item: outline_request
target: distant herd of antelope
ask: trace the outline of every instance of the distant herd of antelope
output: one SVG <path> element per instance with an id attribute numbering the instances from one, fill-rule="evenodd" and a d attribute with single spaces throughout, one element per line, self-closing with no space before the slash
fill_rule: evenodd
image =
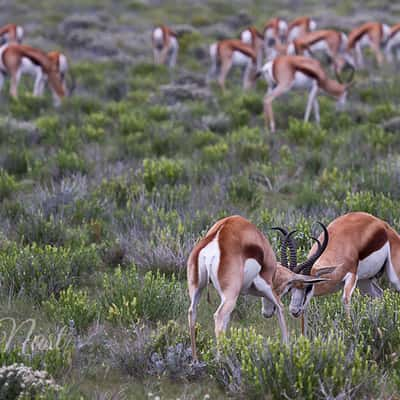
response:
<path id="1" fill-rule="evenodd" d="M 232 66 L 244 66 L 243 89 L 250 89 L 260 75 L 264 76 L 268 84 L 268 91 L 264 99 L 264 112 L 266 124 L 273 133 L 276 129 L 272 106 L 273 100 L 289 90 L 297 88 L 309 90 L 309 95 L 304 120 L 308 121 L 312 108 L 318 124 L 320 117 L 317 96 L 319 89 L 338 99 L 338 108 L 343 108 L 356 69 L 364 68 L 363 48 L 369 47 L 374 54 L 378 65 L 382 65 L 385 57 L 389 63 L 394 60 L 393 54 L 400 48 L 400 23 L 391 27 L 379 22 L 368 22 L 354 29 L 347 35 L 332 29 L 318 30 L 316 21 L 309 17 L 299 17 L 288 23 L 280 18 L 271 19 L 264 26 L 262 34 L 252 25 L 241 32 L 238 39 L 226 39 L 210 45 L 211 67 L 207 75 L 208 81 L 216 76 L 220 86 L 224 91 L 226 78 Z M 153 51 L 155 62 L 165 64 L 172 68 L 176 63 L 179 45 L 176 33 L 162 24 L 153 29 L 152 36 Z M 331 65 L 337 80 L 330 79 L 320 61 L 314 57 L 316 52 L 321 53 Z M 346 69 L 350 71 L 345 83 L 340 75 Z"/>

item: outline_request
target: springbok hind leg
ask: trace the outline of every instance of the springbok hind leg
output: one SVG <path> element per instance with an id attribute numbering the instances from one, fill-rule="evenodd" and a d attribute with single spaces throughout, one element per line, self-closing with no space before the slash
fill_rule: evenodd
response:
<path id="1" fill-rule="evenodd" d="M 197 313 L 197 306 L 198 306 L 203 288 L 199 287 L 191 291 L 190 296 L 190 306 L 188 312 L 188 319 L 190 335 L 192 352 L 192 356 L 194 360 L 198 360 L 197 353 L 195 337 L 195 328 Z"/>
<path id="2" fill-rule="evenodd" d="M 344 280 L 343 301 L 347 317 L 350 317 L 351 297 L 355 288 L 356 288 L 357 282 L 357 275 L 354 273 L 348 272 L 345 277 Z"/>

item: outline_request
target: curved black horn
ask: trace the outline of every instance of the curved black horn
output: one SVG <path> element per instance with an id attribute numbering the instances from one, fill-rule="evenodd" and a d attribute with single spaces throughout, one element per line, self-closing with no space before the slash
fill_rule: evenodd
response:
<path id="1" fill-rule="evenodd" d="M 316 252 L 312 255 L 305 261 L 297 266 L 294 272 L 298 273 L 301 272 L 305 275 L 305 272 L 310 273 L 312 267 L 317 260 L 321 255 L 326 248 L 328 244 L 329 238 L 329 234 L 327 229 L 325 225 L 318 221 L 317 223 L 321 226 L 324 232 L 324 238 L 322 244 L 317 240 L 318 244 L 318 248 Z"/>
<path id="2" fill-rule="evenodd" d="M 281 243 L 280 258 L 280 264 L 288 268 L 288 262 L 286 248 L 285 243 L 285 239 L 288 233 L 286 229 L 279 227 L 273 227 L 270 229 L 279 231 L 281 234 Z"/>
<path id="3" fill-rule="evenodd" d="M 296 268 L 297 264 L 297 247 L 295 242 L 292 237 L 293 234 L 297 232 L 297 230 L 293 230 L 287 234 L 284 240 L 284 246 L 289 248 L 289 260 L 290 258 L 289 267 L 292 271 Z"/>

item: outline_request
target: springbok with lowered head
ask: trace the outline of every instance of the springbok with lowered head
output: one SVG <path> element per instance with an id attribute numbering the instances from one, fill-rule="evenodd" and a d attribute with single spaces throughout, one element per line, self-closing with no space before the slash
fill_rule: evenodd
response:
<path id="1" fill-rule="evenodd" d="M 18 94 L 18 87 L 21 76 L 25 73 L 35 76 L 34 91 L 34 96 L 40 95 L 41 87 L 45 75 L 47 76 L 53 96 L 54 104 L 58 106 L 65 94 L 60 74 L 50 57 L 43 51 L 29 46 L 16 44 L 6 44 L 0 48 L 0 90 L 2 88 L 6 74 L 10 75 L 11 80 L 10 91 L 11 96 L 16 98 Z"/>
<path id="2" fill-rule="evenodd" d="M 304 16 L 295 19 L 290 22 L 287 29 L 287 43 L 289 43 L 305 34 L 316 30 L 317 24 L 315 20 L 310 17 Z"/>
<path id="3" fill-rule="evenodd" d="M 250 45 L 244 43 L 240 40 L 234 39 L 226 39 L 210 45 L 211 68 L 208 73 L 207 78 L 208 81 L 216 75 L 218 75 L 218 83 L 223 91 L 225 88 L 225 80 L 232 66 L 240 66 L 245 68 L 243 79 L 243 87 L 245 90 L 252 87 L 257 77 L 257 58 L 256 53 Z"/>
<path id="4" fill-rule="evenodd" d="M 390 34 L 390 28 L 388 25 L 377 22 L 368 22 L 350 31 L 348 37 L 347 48 L 347 52 L 354 60 L 354 65 L 358 68 L 364 68 L 365 64 L 363 54 L 363 47 L 369 47 L 375 55 L 379 67 L 383 64 L 384 58 L 381 49 L 382 45 L 386 42 Z"/>
<path id="5" fill-rule="evenodd" d="M 256 53 L 257 61 L 257 67 L 259 70 L 262 66 L 263 60 L 264 42 L 264 38 L 262 34 L 254 27 L 249 27 L 245 29 L 240 33 L 240 38 L 242 42 L 251 46 Z"/>
<path id="6" fill-rule="evenodd" d="M 337 71 L 341 71 L 347 61 L 346 59 L 347 35 L 341 32 L 333 30 L 319 30 L 307 33 L 295 39 L 287 46 L 287 55 L 305 55 L 313 58 L 316 52 L 322 52 L 322 54 L 328 58 L 328 62 L 333 65 L 334 69 Z"/>
<path id="7" fill-rule="evenodd" d="M 306 317 L 306 308 L 312 296 L 318 296 L 330 294 L 343 289 L 343 302 L 347 315 L 350 311 L 351 298 L 355 288 L 359 288 L 362 294 L 366 294 L 372 297 L 381 297 L 383 292 L 375 279 L 384 271 L 388 279 L 396 290 L 400 291 L 400 237 L 395 230 L 382 220 L 364 212 L 352 212 L 339 217 L 329 224 L 327 228 L 329 239 L 326 249 L 309 269 L 300 271 L 292 267 L 292 271 L 297 273 L 301 272 L 305 275 L 316 276 L 322 276 L 330 280 L 311 286 L 307 299 L 302 293 L 292 293 L 292 300 L 290 306 L 290 311 L 294 317 L 301 316 Z M 296 247 L 293 241 L 287 240 L 292 255 L 296 255 Z M 319 244 L 315 243 L 308 254 L 313 254 L 319 249 Z M 302 323 L 303 332 L 307 324 Z M 295 258 L 292 265 L 296 264 Z"/>
<path id="8" fill-rule="evenodd" d="M 8 24 L 6 25 L 1 27 L 0 30 L 0 38 L 2 42 L 1 44 L 10 43 L 21 43 L 23 39 L 24 34 L 24 30 L 21 26 L 14 24 Z"/>
<path id="9" fill-rule="evenodd" d="M 396 60 L 399 61 L 400 59 L 400 23 L 391 27 L 390 32 L 386 41 L 386 43 L 384 43 L 385 51 L 385 55 L 388 62 L 393 62 L 394 57 L 393 56 L 393 52 L 396 52 Z"/>
<path id="10" fill-rule="evenodd" d="M 264 50 L 267 61 L 271 60 L 279 54 L 283 53 L 284 45 L 286 41 L 287 32 L 288 26 L 287 22 L 280 18 L 274 18 L 266 22 L 263 32 L 264 34 Z"/>
<path id="11" fill-rule="evenodd" d="M 225 332 L 237 300 L 240 294 L 247 294 L 262 297 L 262 314 L 269 319 L 276 311 L 280 327 L 283 341 L 288 342 L 287 330 L 280 298 L 292 288 L 301 285 L 300 291 L 318 282 L 325 281 L 325 278 L 305 276 L 294 272 L 287 268 L 287 260 L 281 260 L 281 264 L 277 263 L 274 252 L 269 242 L 256 226 L 241 216 L 230 216 L 216 222 L 201 240 L 194 247 L 189 256 L 187 264 L 187 274 L 190 303 L 188 318 L 193 358 L 197 359 L 195 336 L 195 328 L 197 309 L 203 289 L 211 282 L 219 294 L 221 302 L 214 315 L 216 337 Z M 320 256 L 322 252 L 318 253 L 304 263 L 308 266 Z"/>
<path id="12" fill-rule="evenodd" d="M 152 34 L 152 46 L 153 50 L 154 60 L 156 64 L 164 64 L 171 68 L 175 67 L 179 48 L 179 46 L 177 38 L 177 34 L 170 28 L 164 25 L 159 25 L 153 29 Z"/>
<path id="13" fill-rule="evenodd" d="M 343 83 L 329 78 L 319 61 L 308 57 L 302 56 L 284 55 L 286 56 L 279 56 L 273 60 L 266 63 L 262 68 L 262 72 L 268 84 L 268 91 L 264 99 L 264 112 L 267 126 L 269 124 L 271 132 L 275 132 L 275 122 L 272 107 L 273 100 L 292 89 L 304 89 L 309 90 L 308 101 L 304 117 L 304 121 L 308 121 L 311 112 L 311 108 L 313 108 L 316 121 L 319 125 L 320 120 L 319 107 L 317 96 L 320 89 L 332 96 L 338 99 L 338 107 L 343 108 L 346 101 L 347 92 L 354 74 L 353 68 L 349 82 Z M 337 75 L 338 80 L 340 80 L 338 73 Z"/>

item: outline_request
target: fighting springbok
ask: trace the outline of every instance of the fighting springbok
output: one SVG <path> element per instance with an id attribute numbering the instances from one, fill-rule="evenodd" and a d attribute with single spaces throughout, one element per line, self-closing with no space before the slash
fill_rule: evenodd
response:
<path id="1" fill-rule="evenodd" d="M 287 43 L 289 43 L 305 34 L 310 32 L 316 30 L 317 25 L 316 21 L 311 18 L 306 16 L 302 16 L 295 19 L 290 22 L 287 29 Z"/>
<path id="2" fill-rule="evenodd" d="M 21 43 L 23 39 L 24 33 L 24 31 L 22 27 L 18 25 L 14 24 L 8 24 L 0 28 L 0 39 L 1 37 L 2 42 L 1 44 L 14 42 Z"/>
<path id="3" fill-rule="evenodd" d="M 225 88 L 225 81 L 228 74 L 233 65 L 238 66 L 244 66 L 245 68 L 243 79 L 243 88 L 247 89 L 251 88 L 255 81 L 257 76 L 257 58 L 256 53 L 250 45 L 244 43 L 240 40 L 232 39 L 227 39 L 211 44 L 210 47 L 211 67 L 207 75 L 207 80 L 209 80 L 216 75 L 218 75 L 218 83 L 223 91 Z"/>
<path id="4" fill-rule="evenodd" d="M 313 107 L 316 122 L 320 123 L 319 107 L 317 97 L 319 89 L 338 99 L 338 108 L 343 108 L 346 101 L 347 92 L 354 74 L 353 68 L 348 83 L 343 83 L 329 78 L 319 61 L 308 57 L 302 56 L 284 55 L 286 56 L 279 56 L 273 60 L 266 63 L 262 69 L 262 72 L 268 84 L 268 91 L 264 99 L 264 112 L 267 126 L 269 122 L 271 132 L 275 132 L 275 121 L 272 108 L 272 104 L 273 100 L 292 89 L 296 88 L 309 90 L 308 101 L 304 117 L 304 121 L 308 121 L 311 111 Z M 338 80 L 340 80 L 338 73 L 337 75 Z"/>
<path id="5" fill-rule="evenodd" d="M 264 38 L 262 34 L 254 27 L 249 27 L 245 29 L 240 33 L 240 38 L 242 42 L 252 47 L 256 54 L 257 60 L 257 67 L 258 69 L 262 67 L 263 58 L 264 44 Z"/>
<path id="6" fill-rule="evenodd" d="M 239 295 L 246 294 L 262 297 L 262 314 L 268 318 L 277 313 L 283 341 L 287 342 L 287 330 L 280 297 L 293 287 L 301 286 L 300 291 L 318 282 L 323 282 L 325 278 L 305 276 L 296 273 L 287 268 L 287 260 L 283 259 L 278 264 L 274 253 L 266 237 L 251 222 L 240 216 L 230 216 L 216 222 L 201 240 L 194 247 L 189 256 L 187 264 L 187 275 L 190 300 L 190 307 L 188 311 L 188 318 L 193 358 L 197 359 L 195 335 L 195 328 L 197 308 L 203 289 L 211 282 L 219 294 L 221 302 L 214 315 L 216 337 L 226 331 L 229 320 Z M 321 255 L 320 250 L 299 267 L 309 266 Z"/>
<path id="7" fill-rule="evenodd" d="M 387 61 L 392 62 L 393 60 L 393 52 L 395 51 L 396 52 L 396 56 L 397 62 L 400 58 L 399 54 L 400 42 L 400 23 L 391 27 L 390 32 L 386 41 L 385 46 L 385 54 Z"/>
<path id="8" fill-rule="evenodd" d="M 173 68 L 176 64 L 179 47 L 177 38 L 177 34 L 170 28 L 164 25 L 161 25 L 154 28 L 152 32 L 152 46 L 153 50 L 154 60 L 156 64 L 166 64 L 169 68 Z"/>
<path id="9" fill-rule="evenodd" d="M 328 58 L 328 62 L 333 64 L 334 68 L 338 71 L 342 69 L 345 63 L 347 43 L 347 37 L 344 33 L 333 30 L 319 30 L 317 31 L 309 32 L 297 38 L 291 43 L 288 45 L 287 52 L 288 55 L 304 55 L 312 57 L 317 51 L 321 52 Z"/>
<path id="10" fill-rule="evenodd" d="M 329 236 L 329 241 L 325 250 L 311 268 L 301 271 L 292 267 L 293 272 L 301 272 L 305 275 L 316 276 L 322 276 L 331 280 L 317 284 L 310 288 L 306 296 L 300 292 L 292 292 L 290 311 L 294 317 L 301 316 L 306 317 L 306 308 L 312 296 L 319 296 L 329 294 L 343 289 L 343 302 L 347 315 L 350 311 L 351 297 L 354 290 L 357 286 L 363 294 L 367 294 L 373 297 L 381 297 L 382 291 L 375 279 L 384 270 L 388 279 L 395 288 L 400 292 L 400 237 L 395 230 L 382 220 L 364 212 L 352 212 L 339 217 L 329 224 L 327 228 Z M 296 249 L 293 241 L 287 239 L 286 243 L 291 247 L 291 254 L 295 256 Z M 311 249 L 309 254 L 314 254 L 319 247 L 317 242 Z M 330 272 L 326 272 L 329 267 L 334 269 Z M 303 332 L 306 326 L 303 321 Z M 295 258 L 292 265 L 296 264 Z"/>
<path id="11" fill-rule="evenodd" d="M 46 75 L 50 85 L 53 94 L 54 104 L 59 105 L 62 98 L 65 94 L 61 78 L 59 72 L 50 58 L 46 53 L 38 49 L 23 45 L 15 44 L 6 44 L 0 48 L 0 91 L 3 86 L 5 75 L 9 74 L 11 78 L 10 92 L 11 96 L 16 98 L 18 94 L 18 86 L 22 74 L 25 73 L 35 76 L 34 91 L 34 95 L 40 95 L 41 86 L 43 83 L 44 75 Z"/>
<path id="12" fill-rule="evenodd" d="M 381 45 L 385 43 L 390 33 L 390 28 L 388 25 L 377 22 L 368 22 L 350 31 L 348 36 L 347 51 L 354 59 L 354 65 L 358 68 L 364 68 L 364 61 L 362 49 L 365 47 L 370 47 L 376 58 L 378 65 L 382 65 L 384 58 L 381 49 Z"/>

